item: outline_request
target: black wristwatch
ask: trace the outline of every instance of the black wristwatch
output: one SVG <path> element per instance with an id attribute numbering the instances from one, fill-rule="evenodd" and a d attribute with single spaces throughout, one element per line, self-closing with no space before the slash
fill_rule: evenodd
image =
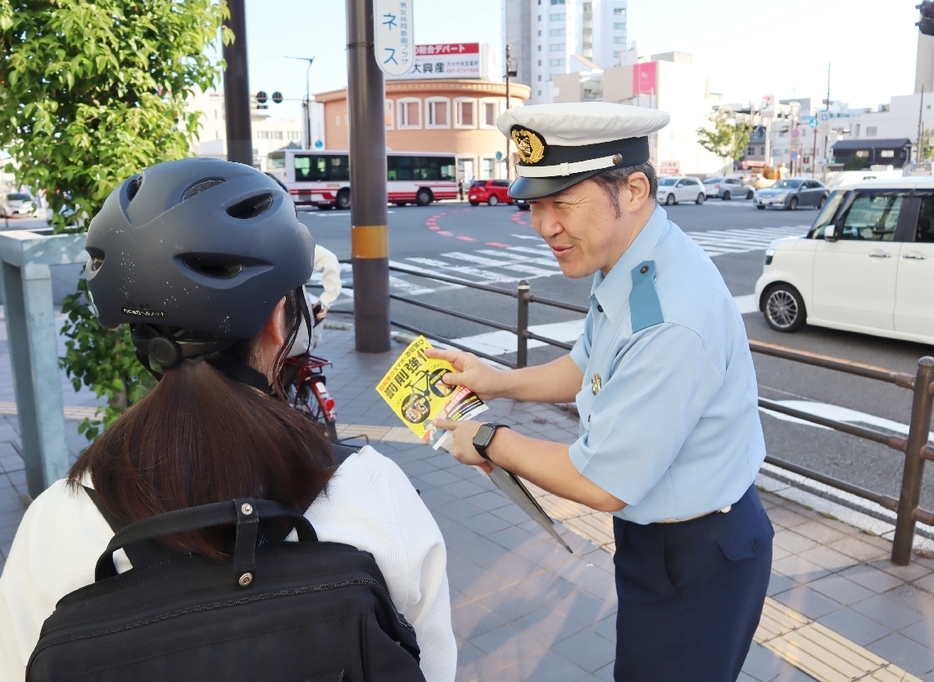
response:
<path id="1" fill-rule="evenodd" d="M 480 456 L 489 461 L 490 459 L 486 452 L 487 447 L 489 446 L 498 428 L 510 428 L 509 426 L 495 423 L 483 423 L 480 427 L 473 439 L 473 444 Z"/>

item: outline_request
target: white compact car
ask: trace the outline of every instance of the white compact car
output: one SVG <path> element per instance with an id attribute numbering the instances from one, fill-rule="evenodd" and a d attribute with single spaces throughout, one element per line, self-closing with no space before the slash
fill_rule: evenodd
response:
<path id="1" fill-rule="evenodd" d="M 658 204 L 673 205 L 681 201 L 691 201 L 701 205 L 706 198 L 705 188 L 701 180 L 695 177 L 679 176 L 661 176 L 658 181 L 657 200 Z"/>
<path id="2" fill-rule="evenodd" d="M 755 298 L 769 326 L 778 331 L 793 332 L 808 324 L 923 343 L 934 344 L 934 176 L 864 181 L 835 191 L 829 196 L 806 237 L 778 239 L 768 247 L 763 273 L 755 286 Z"/>

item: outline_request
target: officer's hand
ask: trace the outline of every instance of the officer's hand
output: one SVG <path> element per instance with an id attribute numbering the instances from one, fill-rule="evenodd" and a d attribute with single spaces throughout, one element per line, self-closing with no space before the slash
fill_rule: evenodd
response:
<path id="1" fill-rule="evenodd" d="M 489 400 L 501 396 L 506 372 L 492 367 L 470 353 L 451 350 L 429 349 L 424 352 L 429 358 L 437 358 L 446 360 L 454 366 L 455 371 L 442 376 L 444 383 L 451 385 L 462 385 L 471 389 L 483 400 Z"/>
<path id="2" fill-rule="evenodd" d="M 479 467 L 488 473 L 492 471 L 490 464 L 487 460 L 480 456 L 473 444 L 473 439 L 483 422 L 470 420 L 466 421 L 456 421 L 438 418 L 431 422 L 435 427 L 453 432 L 452 437 L 447 447 L 448 451 L 460 462 L 469 465 Z"/>

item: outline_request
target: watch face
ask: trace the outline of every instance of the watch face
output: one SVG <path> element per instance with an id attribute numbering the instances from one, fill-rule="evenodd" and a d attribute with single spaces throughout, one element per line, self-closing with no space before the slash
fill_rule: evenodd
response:
<path id="1" fill-rule="evenodd" d="M 474 440 L 475 444 L 478 444 L 485 448 L 489 443 L 495 430 L 491 424 L 484 424 L 479 428 Z"/>

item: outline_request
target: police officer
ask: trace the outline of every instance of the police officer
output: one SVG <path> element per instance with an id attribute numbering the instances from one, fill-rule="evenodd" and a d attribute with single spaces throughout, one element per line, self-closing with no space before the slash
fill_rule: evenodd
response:
<path id="1" fill-rule="evenodd" d="M 452 453 L 464 464 L 488 467 L 487 459 L 557 495 L 613 514 L 618 604 L 615 680 L 630 682 L 724 682 L 738 678 L 760 616 L 770 575 L 772 528 L 753 483 L 766 452 L 757 407 L 757 384 L 743 321 L 717 269 L 700 248 L 656 205 L 657 177 L 649 162 L 649 135 L 667 125 L 669 115 L 656 110 L 606 103 L 570 103 L 512 108 L 497 119 L 498 128 L 513 139 L 521 159 L 509 195 L 530 201 L 533 228 L 548 243 L 564 274 L 573 278 L 594 276 L 584 331 L 569 354 L 548 364 L 511 371 L 496 370 L 467 352 L 435 351 L 456 366 L 445 380 L 473 388 L 481 397 L 546 402 L 575 401 L 580 415 L 579 438 L 571 445 L 534 439 L 497 424 L 440 420 L 435 425 L 453 431 Z"/>

